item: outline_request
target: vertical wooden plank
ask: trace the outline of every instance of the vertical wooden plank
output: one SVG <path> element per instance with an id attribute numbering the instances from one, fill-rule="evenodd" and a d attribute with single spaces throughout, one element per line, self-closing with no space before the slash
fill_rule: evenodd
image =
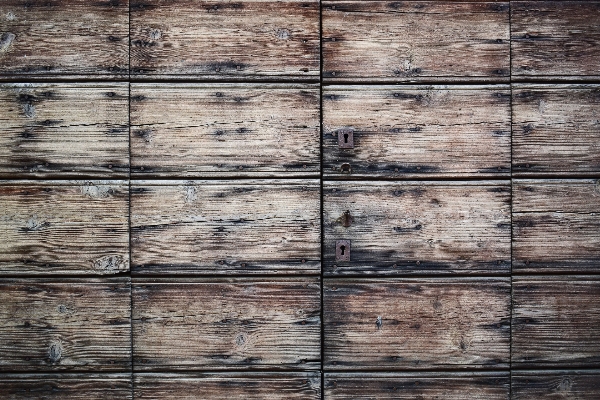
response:
<path id="1" fill-rule="evenodd" d="M 558 371 L 514 371 L 512 374 L 512 398 L 516 400 L 532 399 L 553 400 L 571 399 L 588 400 L 596 400 L 600 394 L 600 372 L 597 370 L 560 370 Z"/>

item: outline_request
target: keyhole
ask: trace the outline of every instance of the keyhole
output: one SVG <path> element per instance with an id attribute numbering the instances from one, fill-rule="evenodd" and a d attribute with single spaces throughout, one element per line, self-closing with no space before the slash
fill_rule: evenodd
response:
<path id="1" fill-rule="evenodd" d="M 346 133 L 344 133 L 344 142 L 347 143 L 348 143 L 348 139 L 349 135 Z"/>
<path id="2" fill-rule="evenodd" d="M 345 255 L 345 252 L 346 246 L 342 245 L 341 247 L 340 245 L 341 255 Z"/>

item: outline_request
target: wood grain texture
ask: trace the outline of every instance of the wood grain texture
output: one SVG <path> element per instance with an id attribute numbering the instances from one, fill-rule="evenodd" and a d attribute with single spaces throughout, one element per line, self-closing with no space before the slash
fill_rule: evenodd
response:
<path id="1" fill-rule="evenodd" d="M 508 372 L 464 373 L 326 373 L 324 382 L 325 398 L 333 400 L 346 400 L 355 399 L 359 400 L 376 399 L 434 399 L 457 400 L 471 399 L 492 400 L 505 400 L 509 398 L 509 387 L 510 381 Z"/>
<path id="2" fill-rule="evenodd" d="M 175 370 L 199 370 L 302 369 L 318 369 L 320 365 L 320 286 L 317 278 L 304 278 L 293 280 L 254 280 L 152 281 L 142 282 L 137 280 L 133 288 L 133 325 L 134 369 L 138 371 Z"/>
<path id="3" fill-rule="evenodd" d="M 213 1 L 209 0 L 132 0 L 131 5 L 131 61 L 132 73 L 136 76 L 151 75 L 155 80 L 168 75 L 172 78 L 196 76 L 206 79 L 238 79 L 245 80 L 254 78 L 285 79 L 319 79 L 319 2 L 315 0 L 286 0 L 282 1 L 262 0 Z"/>
<path id="4" fill-rule="evenodd" d="M 320 170 L 319 127 L 319 103 L 320 93 L 317 85 L 291 85 L 239 84 L 235 85 L 179 84 L 133 84 L 131 92 L 131 121 L 132 125 L 131 144 L 133 173 L 157 176 L 283 176 L 312 174 L 318 176 Z"/>
<path id="5" fill-rule="evenodd" d="M 322 14 L 323 36 L 323 76 L 326 81 L 342 80 L 371 81 L 469 80 L 507 81 L 509 74 L 509 3 L 460 3 L 427 1 L 415 2 L 361 1 L 324 1 Z"/>
<path id="6" fill-rule="evenodd" d="M 17 176 L 36 177 L 127 177 L 129 170 L 128 85 L 124 83 L 90 84 L 81 83 L 73 84 L 14 84 L 0 84 L 0 178 L 13 178 Z"/>
<path id="7" fill-rule="evenodd" d="M 0 77 L 31 76 L 99 75 L 114 76 L 128 75 L 129 53 L 128 45 L 129 5 L 128 0 L 111 0 L 91 2 L 84 0 L 3 0 L 0 6 Z"/>
<path id="8" fill-rule="evenodd" d="M 508 368 L 510 325 L 510 282 L 508 278 L 420 279 L 354 280 L 326 280 L 323 291 L 324 331 L 324 367 L 328 369 L 359 370 L 388 370 Z"/>
<path id="9" fill-rule="evenodd" d="M 222 400 L 237 399 L 242 400 L 317 400 L 321 399 L 321 381 L 319 372 L 285 373 L 247 373 L 208 373 L 186 374 L 136 374 L 134 378 L 136 398 L 163 400 L 193 400 L 201 398 L 205 399 Z"/>
<path id="10" fill-rule="evenodd" d="M 595 1 L 511 1 L 511 18 L 512 76 L 531 79 L 536 76 L 556 77 L 561 76 L 572 76 L 584 79 L 597 79 L 600 75 L 600 1 Z"/>
<path id="11" fill-rule="evenodd" d="M 563 272 L 586 273 L 598 273 L 600 266 L 600 181 L 583 180 L 513 180 L 513 271 L 521 273 L 559 273 Z"/>
<path id="12" fill-rule="evenodd" d="M 561 367 L 565 368 L 596 367 L 600 364 L 600 331 L 596 328 L 600 322 L 600 282 L 597 277 L 583 276 L 555 276 L 551 277 L 515 277 L 513 281 L 512 356 L 512 365 L 522 367 Z"/>
<path id="13" fill-rule="evenodd" d="M 393 182 L 337 182 L 325 181 L 324 186 L 323 220 L 325 240 L 324 263 L 325 273 L 332 275 L 361 274 L 390 275 L 413 274 L 508 274 L 510 269 L 510 187 L 508 182 L 419 182 L 415 181 Z M 350 261 L 336 261 L 335 254 L 336 240 L 351 240 Z M 344 227 L 344 214 L 348 210 L 352 222 Z"/>
<path id="14" fill-rule="evenodd" d="M 421 176 L 429 178 L 436 177 L 461 177 L 477 175 L 509 176 L 510 168 L 511 131 L 510 126 L 510 90 L 506 85 L 492 86 L 341 86 L 325 87 L 323 98 L 323 128 L 324 132 L 323 153 L 324 157 L 323 170 L 327 176 L 341 176 L 355 178 Z M 339 148 L 338 135 L 346 130 L 353 130 L 354 148 Z M 340 166 L 345 163 L 350 164 L 350 171 L 346 171 Z"/>
<path id="15" fill-rule="evenodd" d="M 128 210 L 129 197 L 127 184 L 121 181 L 0 181 L 0 271 L 2 275 L 39 275 L 58 274 L 81 275 L 100 275 L 121 273 L 129 270 L 129 259 Z"/>
<path id="16" fill-rule="evenodd" d="M 64 400 L 121 400 L 132 399 L 132 392 L 131 376 L 123 374 L 80 374 L 76 375 L 68 374 L 5 374 L 0 377 L 0 393 L 5 400 L 36 400 L 41 399 Z"/>
<path id="17" fill-rule="evenodd" d="M 76 281 L 0 280 L 0 371 L 10 372 L 21 371 L 33 372 L 38 371 L 129 371 L 131 363 L 130 284 L 126 279 L 110 280 L 98 280 Z"/>
<path id="18" fill-rule="evenodd" d="M 600 371 L 596 370 L 565 370 L 563 371 L 516 371 L 512 373 L 512 398 L 515 400 L 530 399 L 555 400 L 572 399 L 585 400 L 597 400 L 600 394 Z"/>

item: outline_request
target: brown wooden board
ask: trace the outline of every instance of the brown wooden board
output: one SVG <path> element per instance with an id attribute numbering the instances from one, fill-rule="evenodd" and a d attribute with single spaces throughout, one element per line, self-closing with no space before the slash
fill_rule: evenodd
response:
<path id="1" fill-rule="evenodd" d="M 600 365 L 600 332 L 597 328 L 600 323 L 600 281 L 598 277 L 582 276 L 548 276 L 544 277 L 515 277 L 513 281 L 512 355 L 512 367 L 561 367 L 565 368 L 596 367 Z"/>
<path id="2" fill-rule="evenodd" d="M 321 380 L 319 372 L 279 373 L 225 373 L 168 374 L 138 373 L 134 376 L 136 398 L 163 400 L 191 400 L 200 399 L 227 400 L 231 399 L 250 400 L 321 400 Z"/>
<path id="3" fill-rule="evenodd" d="M 376 177 L 395 178 L 418 176 L 423 177 L 508 176 L 510 172 L 511 142 L 510 111 L 510 91 L 508 86 L 334 86 L 325 87 L 323 97 L 323 172 L 327 177 L 364 178 Z M 348 132 L 352 135 L 353 143 L 351 149 L 346 145 Z"/>
<path id="4" fill-rule="evenodd" d="M 512 76 L 516 78 L 528 79 L 545 76 L 551 78 L 569 76 L 579 79 L 598 79 L 600 72 L 600 1 L 511 1 L 511 46 Z"/>
<path id="5" fill-rule="evenodd" d="M 125 0 L 106 0 L 91 2 L 87 0 L 3 0 L 0 6 L 0 78 L 58 76 L 78 79 L 82 77 L 104 75 L 108 77 L 127 76 L 129 61 L 128 31 L 129 19 L 129 2 Z"/>
<path id="6" fill-rule="evenodd" d="M 129 253 L 128 214 L 129 196 L 127 183 L 120 181 L 0 181 L 0 275 L 39 275 L 58 274 L 81 275 L 100 275 L 121 273 L 129 270 Z"/>
<path id="7" fill-rule="evenodd" d="M 324 333 L 324 367 L 328 369 L 351 370 L 386 370 L 507 368 L 509 360 L 510 322 L 510 278 L 430 278 L 408 279 L 379 280 L 330 279 L 325 282 L 323 291 Z"/>
<path id="8" fill-rule="evenodd" d="M 205 280 L 199 281 L 145 281 L 137 280 L 133 287 L 133 327 L 134 371 L 173 370 L 205 370 L 209 371 L 231 369 L 239 370 L 260 369 L 318 369 L 320 365 L 320 287 L 318 278 L 251 280 Z"/>
<path id="9" fill-rule="evenodd" d="M 36 400 L 41 399 L 64 400 L 123 400 L 132 398 L 132 387 L 130 374 L 25 374 L 5 374 L 0 377 L 0 393 L 4 400 Z"/>
<path id="10" fill-rule="evenodd" d="M 533 399 L 554 400 L 572 399 L 585 400 L 597 400 L 600 394 L 600 371 L 596 370 L 578 370 L 538 371 L 516 371 L 512 373 L 512 399 L 517 400 Z"/>
<path id="11" fill-rule="evenodd" d="M 600 180 L 513 180 L 513 271 L 520 273 L 559 273 L 563 272 L 584 273 L 600 273 Z"/>
<path id="12" fill-rule="evenodd" d="M 508 274 L 510 270 L 510 187 L 508 182 L 502 181 L 422 182 L 414 181 L 392 182 L 339 182 L 325 181 L 323 190 L 324 250 L 324 268 L 327 275 L 365 274 L 370 275 L 436 274 Z M 336 250 L 339 240 L 350 240 L 349 260 L 340 260 L 336 256 Z"/>
<path id="13" fill-rule="evenodd" d="M 385 1 L 324 1 L 322 14 L 323 78 L 327 81 L 343 80 L 364 81 L 391 81 L 472 80 L 507 81 L 509 74 L 509 3 L 463 3 L 424 1 L 417 2 Z"/>
<path id="14" fill-rule="evenodd" d="M 398 399 L 434 399 L 457 400 L 473 399 L 490 400 L 505 400 L 509 398 L 509 387 L 510 381 L 508 372 L 446 373 L 432 373 L 423 372 L 419 373 L 329 373 L 325 374 L 324 388 L 325 398 L 335 400 Z"/>
<path id="15" fill-rule="evenodd" d="M 131 84 L 131 144 L 133 173 L 137 175 L 168 176 L 269 176 L 318 175 L 320 170 L 319 127 L 319 88 L 315 85 L 219 84 Z"/>
<path id="16" fill-rule="evenodd" d="M 13 178 L 17 176 L 36 177 L 127 177 L 129 171 L 128 83 L 106 83 L 102 84 L 72 83 L 67 84 L 49 83 L 8 83 L 0 85 L 0 178 Z"/>
<path id="17" fill-rule="evenodd" d="M 238 79 L 245 80 L 254 78 L 318 80 L 320 66 L 319 59 L 319 2 L 315 0 L 287 0 L 281 1 L 261 0 L 218 1 L 208 0 L 131 0 L 131 66 L 134 76 L 150 76 L 155 79 L 201 77 L 205 79 Z"/>
<path id="18" fill-rule="evenodd" d="M 36 280 L 0 280 L 0 371 L 10 372 L 23 371 L 87 371 L 91 372 L 112 371 L 128 371 L 131 367 L 130 283 L 125 279 L 106 279 L 100 280 L 73 281 L 64 279 L 60 281 Z"/>

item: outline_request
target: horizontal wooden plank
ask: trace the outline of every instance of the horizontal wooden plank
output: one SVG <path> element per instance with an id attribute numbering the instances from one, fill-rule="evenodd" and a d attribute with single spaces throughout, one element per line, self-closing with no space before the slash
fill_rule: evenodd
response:
<path id="1" fill-rule="evenodd" d="M 129 200 L 128 185 L 121 181 L 96 181 L 59 183 L 55 181 L 21 182 L 2 181 L 0 186 L 0 272 L 4 275 L 45 275 L 49 274 L 98 275 L 122 273 L 129 270 L 129 239 L 128 228 Z"/>
<path id="2" fill-rule="evenodd" d="M 320 170 L 320 155 L 319 88 L 314 85 L 235 85 L 171 84 L 133 84 L 131 90 L 131 148 L 133 173 L 157 176 L 237 176 L 241 175 L 262 176 L 318 175 Z"/>
<path id="3" fill-rule="evenodd" d="M 506 86 L 376 86 L 335 86 L 325 88 L 323 96 L 323 157 L 323 172 L 328 176 L 365 177 L 402 177 L 407 176 L 440 177 L 461 177 L 477 175 L 510 175 L 511 136 L 510 117 L 510 89 Z M 353 148 L 345 148 L 339 144 L 340 136 L 349 131 L 353 137 Z"/>
<path id="4" fill-rule="evenodd" d="M 132 398 L 132 387 L 130 375 L 118 374 L 80 374 L 76 375 L 62 374 L 5 374 L 0 377 L 0 392 L 5 400 L 32 400 L 43 399 L 64 400 L 119 400 Z"/>
<path id="5" fill-rule="evenodd" d="M 554 371 L 514 371 L 512 374 L 512 398 L 516 400 L 527 399 L 550 399 L 561 400 L 567 398 L 583 400 L 593 400 L 597 399 L 600 392 L 600 371 L 596 370 L 576 370 Z"/>
<path id="6" fill-rule="evenodd" d="M 131 5 L 131 71 L 135 76 L 149 75 L 157 79 L 162 75 L 201 77 L 207 79 L 246 79 L 266 77 L 270 79 L 317 79 L 319 75 L 319 2 L 315 0 L 286 0 L 282 1 L 262 0 L 219 1 L 207 0 L 132 0 Z"/>
<path id="7" fill-rule="evenodd" d="M 151 281 L 144 283 L 137 281 L 133 288 L 133 319 L 134 369 L 138 371 L 175 370 L 274 369 L 318 369 L 320 365 L 320 286 L 317 278 L 305 278 L 293 280 L 272 280 L 267 281 L 239 280 L 193 282 L 189 280 L 157 283 Z"/>
<path id="8" fill-rule="evenodd" d="M 323 220 L 325 240 L 324 263 L 325 273 L 332 275 L 359 274 L 394 275 L 409 274 L 487 274 L 510 273 L 510 187 L 508 182 L 477 182 L 452 184 L 443 182 L 424 183 L 415 181 L 358 183 L 325 181 L 324 186 Z M 339 240 L 350 240 L 349 260 L 336 260 L 336 247 Z"/>
<path id="9" fill-rule="evenodd" d="M 80 74 L 115 76 L 128 75 L 129 55 L 128 41 L 129 11 L 129 0 L 113 0 L 91 2 L 84 0 L 3 0 L 0 6 L 0 19 L 2 23 L 0 30 L 0 76 L 7 77 L 32 75 L 37 76 L 50 76 Z"/>
<path id="10" fill-rule="evenodd" d="M 0 371 L 12 372 L 17 371 L 128 371 L 131 366 L 130 284 L 126 279 L 95 281 L 52 281 L 28 280 L 0 280 Z"/>
<path id="11" fill-rule="evenodd" d="M 356 280 L 326 280 L 323 291 L 324 331 L 324 367 L 328 369 L 386 370 L 508 368 L 510 333 L 510 283 L 508 278 L 421 279 Z"/>
<path id="12" fill-rule="evenodd" d="M 461 3 L 428 1 L 412 2 L 365 1 L 324 1 L 322 14 L 323 36 L 323 77 L 326 81 L 343 80 L 370 81 L 414 81 L 441 78 L 445 80 L 474 80 L 507 81 L 509 74 L 509 3 Z"/>
<path id="13" fill-rule="evenodd" d="M 600 182 L 593 180 L 514 180 L 513 185 L 513 271 L 522 273 L 591 272 L 596 273 L 600 265 L 600 214 Z"/>
<path id="14" fill-rule="evenodd" d="M 552 76 L 570 76 L 599 77 L 600 55 L 600 1 L 511 1 L 511 47 L 512 75 L 516 77 Z"/>
<path id="15" fill-rule="evenodd" d="M 600 138 L 598 131 L 600 108 L 600 85 L 514 85 L 513 93 L 513 171 L 522 175 L 529 173 L 597 173 L 600 169 Z"/>
<path id="16" fill-rule="evenodd" d="M 128 85 L 124 83 L 88 84 L 45 84 L 0 84 L 0 178 L 12 178 L 16 176 L 55 177 L 75 176 L 80 177 L 128 177 L 129 170 Z"/>
<path id="17" fill-rule="evenodd" d="M 326 398 L 334 400 L 366 399 L 440 399 L 453 400 L 476 399 L 504 400 L 509 398 L 509 387 L 510 381 L 508 372 L 494 372 L 490 373 L 359 373 L 325 373 L 324 389 Z"/>
<path id="18" fill-rule="evenodd" d="M 600 366 L 600 331 L 596 328 L 600 322 L 600 280 L 596 277 L 576 276 L 555 276 L 553 277 L 515 277 L 513 281 L 512 357 L 512 365 L 538 368 L 547 366 L 568 368 Z"/>
<path id="19" fill-rule="evenodd" d="M 319 372 L 283 373 L 248 373 L 213 373 L 191 374 L 135 374 L 134 378 L 135 386 L 135 397 L 144 399 L 189 400 L 201 398 L 219 400 L 237 399 L 260 400 L 293 399 L 300 400 L 321 400 L 321 380 Z"/>
<path id="20" fill-rule="evenodd" d="M 317 180 L 304 180 L 275 184 L 247 181 L 237 183 L 220 181 L 204 182 L 192 181 L 179 185 L 151 186 L 132 184 L 131 203 L 132 269 L 135 274 L 252 274 L 258 273 L 289 274 L 307 273 L 318 274 L 320 270 L 320 190 Z"/>

